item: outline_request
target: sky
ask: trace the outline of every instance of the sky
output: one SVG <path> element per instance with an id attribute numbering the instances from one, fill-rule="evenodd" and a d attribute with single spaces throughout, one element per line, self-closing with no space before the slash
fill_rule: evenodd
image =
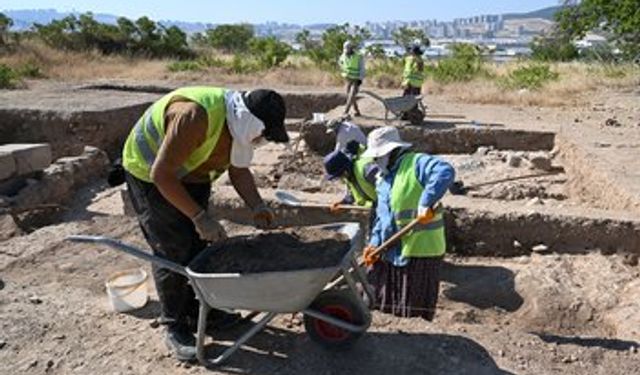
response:
<path id="1" fill-rule="evenodd" d="M 133 18 L 147 16 L 155 20 L 173 20 L 212 23 L 236 23 L 240 22 L 259 23 L 270 21 L 304 24 L 317 23 L 344 23 L 361 24 L 367 21 L 385 21 L 398 20 L 403 21 L 433 19 L 447 21 L 455 18 L 486 14 L 497 14 L 511 12 L 525 12 L 559 4 L 558 0 L 417 0 L 410 1 L 400 0 L 246 0 L 209 1 L 201 0 L 90 0 L 85 1 L 59 0 L 0 0 L 0 9 L 5 10 L 32 9 L 55 9 L 59 11 L 69 11 L 106 13 Z"/>

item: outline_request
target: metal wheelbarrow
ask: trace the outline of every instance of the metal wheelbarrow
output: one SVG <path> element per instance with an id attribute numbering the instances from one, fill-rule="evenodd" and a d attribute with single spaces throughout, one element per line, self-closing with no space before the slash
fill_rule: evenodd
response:
<path id="1" fill-rule="evenodd" d="M 369 308 L 358 292 L 357 283 L 361 284 L 370 299 L 373 295 L 370 287 L 366 282 L 364 273 L 356 261 L 354 254 L 361 241 L 361 229 L 358 223 L 339 223 L 315 227 L 320 229 L 342 233 L 348 236 L 351 244 L 339 263 L 332 267 L 289 271 L 240 274 L 236 273 L 220 273 L 206 274 L 195 272 L 196 264 L 211 255 L 205 250 L 185 267 L 114 239 L 100 236 L 77 235 L 68 237 L 69 241 L 105 245 L 150 262 L 187 277 L 199 302 L 199 310 L 196 347 L 198 360 L 203 366 L 208 367 L 221 364 L 248 340 L 264 328 L 277 314 L 302 312 L 305 330 L 315 342 L 328 349 L 339 349 L 351 346 L 369 327 L 371 320 Z M 252 319 L 262 314 L 261 318 L 229 347 L 213 359 L 205 358 L 205 333 L 208 314 L 212 308 L 228 311 L 247 310 L 252 312 L 244 319 Z"/>
<path id="2" fill-rule="evenodd" d="M 388 121 L 390 111 L 394 116 L 396 120 L 400 119 L 404 116 L 407 115 L 409 121 L 413 124 L 420 125 L 425 116 L 426 112 L 426 108 L 422 100 L 422 95 L 413 96 L 412 95 L 384 98 L 373 92 L 365 90 L 361 91 L 361 93 L 365 94 L 381 102 L 385 108 L 385 121 Z"/>

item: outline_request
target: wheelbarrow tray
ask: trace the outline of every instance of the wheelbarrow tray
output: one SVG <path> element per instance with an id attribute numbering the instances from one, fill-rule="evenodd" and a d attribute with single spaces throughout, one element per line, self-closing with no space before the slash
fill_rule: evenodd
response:
<path id="1" fill-rule="evenodd" d="M 291 313 L 303 310 L 310 305 L 314 299 L 340 270 L 343 265 L 347 264 L 353 257 L 353 253 L 358 247 L 358 228 L 351 225 L 324 225 L 316 228 L 332 232 L 337 232 L 347 236 L 350 243 L 348 250 L 345 250 L 340 262 L 330 267 L 274 272 L 252 273 L 199 273 L 193 270 L 198 263 L 210 259 L 216 252 L 203 253 L 187 267 L 187 272 L 195 286 L 200 290 L 205 301 L 211 306 L 218 308 L 234 309 L 256 311 L 266 311 L 280 313 Z"/>
<path id="2" fill-rule="evenodd" d="M 385 121 L 387 121 L 389 112 L 391 112 L 397 120 L 405 114 L 413 110 L 417 106 L 423 114 L 426 113 L 426 109 L 422 100 L 422 95 L 410 95 L 384 98 L 372 91 L 362 90 L 361 93 L 365 94 L 382 103 L 385 108 Z"/>

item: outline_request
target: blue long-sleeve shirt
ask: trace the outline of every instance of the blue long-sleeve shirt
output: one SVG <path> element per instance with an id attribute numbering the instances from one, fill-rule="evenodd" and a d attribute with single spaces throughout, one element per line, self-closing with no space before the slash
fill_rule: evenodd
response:
<path id="1" fill-rule="evenodd" d="M 415 165 L 415 171 L 417 179 L 424 189 L 420 198 L 419 207 L 431 207 L 441 199 L 455 179 L 455 171 L 449 163 L 437 157 L 426 154 L 420 154 Z M 376 247 L 380 245 L 398 231 L 390 206 L 392 184 L 403 157 L 400 157 L 390 169 L 388 174 L 379 178 L 376 184 L 376 190 L 378 198 L 378 203 L 376 211 L 376 216 L 371 233 L 369 244 Z M 399 243 L 386 251 L 384 258 L 397 266 L 403 266 L 408 263 L 408 259 L 402 257 Z"/>

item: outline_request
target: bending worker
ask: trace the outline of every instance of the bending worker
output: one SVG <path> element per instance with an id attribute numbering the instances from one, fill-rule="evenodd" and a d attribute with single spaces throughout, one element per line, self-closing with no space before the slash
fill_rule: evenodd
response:
<path id="1" fill-rule="evenodd" d="M 341 201 L 333 203 L 331 208 L 332 212 L 338 212 L 342 204 L 354 204 L 367 207 L 372 207 L 376 200 L 375 180 L 378 173 L 378 168 L 371 158 L 364 158 L 360 156 L 365 149 L 353 140 L 344 150 L 336 150 L 324 157 L 324 163 L 327 180 L 334 180 L 340 178 L 344 181 L 348 189 L 346 195 Z"/>
<path id="2" fill-rule="evenodd" d="M 363 81 L 365 73 L 365 66 L 363 54 L 355 51 L 355 47 L 354 43 L 350 41 L 346 41 L 343 46 L 343 52 L 339 59 L 339 63 L 342 77 L 346 80 L 346 87 L 347 101 L 344 113 L 349 114 L 352 105 L 355 111 L 354 116 L 361 116 L 356 100 L 359 89 Z"/>
<path id="3" fill-rule="evenodd" d="M 397 129 L 392 127 L 382 127 L 371 132 L 368 137 L 368 148 L 361 156 L 373 158 L 380 169 L 380 177 L 377 181 L 376 190 L 378 200 L 375 220 L 368 245 L 365 249 L 365 261 L 373 265 L 369 272 L 369 278 L 375 292 L 374 306 L 382 311 L 402 317 L 419 316 L 429 321 L 433 320 L 438 297 L 440 277 L 439 273 L 446 246 L 444 224 L 441 210 L 435 207 L 454 179 L 456 173 L 450 164 L 434 156 L 410 151 L 411 144 L 401 141 Z M 396 232 L 417 217 L 426 218 L 435 210 L 435 214 L 432 220 L 425 224 L 420 224 L 402 238 L 398 244 L 391 248 L 379 259 L 368 257 L 373 251 Z"/>
<path id="4" fill-rule="evenodd" d="M 274 221 L 274 213 L 263 201 L 256 187 L 253 176 L 249 168 L 255 146 L 265 141 L 283 143 L 289 140 L 284 127 L 285 107 L 282 97 L 272 90 L 260 90 L 243 92 L 211 87 L 184 87 L 169 93 L 150 106 L 134 126 L 125 144 L 122 158 L 128 190 L 143 233 L 154 254 L 185 266 L 209 243 L 226 239 L 226 232 L 207 209 L 211 191 L 211 183 L 227 170 L 234 189 L 252 210 L 255 225 L 261 228 L 271 227 Z M 166 342 L 178 360 L 191 360 L 195 358 L 195 339 L 193 332 L 197 321 L 198 305 L 193 292 L 185 277 L 154 265 L 153 274 L 161 307 L 161 323 L 167 325 Z M 237 316 L 214 310 L 210 316 L 210 323 L 224 324 L 235 320 Z"/>

